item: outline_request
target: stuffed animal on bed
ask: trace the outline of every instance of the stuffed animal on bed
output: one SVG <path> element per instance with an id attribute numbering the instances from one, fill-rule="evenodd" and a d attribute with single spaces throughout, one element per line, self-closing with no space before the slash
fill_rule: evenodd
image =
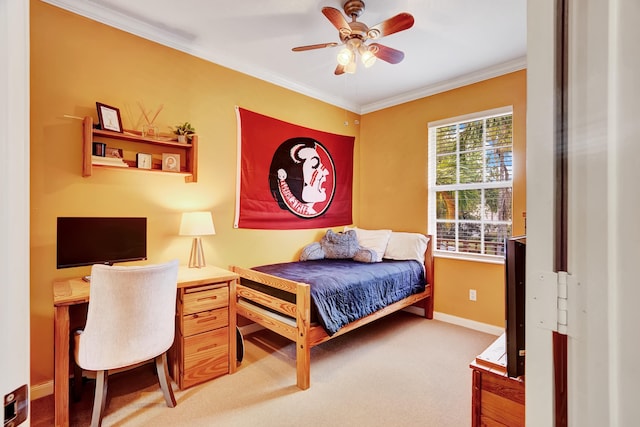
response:
<path id="1" fill-rule="evenodd" d="M 326 258 L 329 259 L 352 259 L 356 261 L 369 263 L 376 262 L 376 253 L 372 249 L 364 248 L 359 245 L 355 230 L 351 230 L 337 233 L 329 229 L 321 241 L 312 243 L 304 247 L 300 257 L 300 261 L 318 260 Z"/>

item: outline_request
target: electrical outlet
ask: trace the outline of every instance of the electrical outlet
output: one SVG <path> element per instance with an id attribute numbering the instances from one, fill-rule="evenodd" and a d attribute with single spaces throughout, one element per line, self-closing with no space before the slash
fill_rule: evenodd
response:
<path id="1" fill-rule="evenodd" d="M 475 289 L 470 289 L 469 292 L 469 300 L 472 301 L 476 301 L 477 294 Z"/>

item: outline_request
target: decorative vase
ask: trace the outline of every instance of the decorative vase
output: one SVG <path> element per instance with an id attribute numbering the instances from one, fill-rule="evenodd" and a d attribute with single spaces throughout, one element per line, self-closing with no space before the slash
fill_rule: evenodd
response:
<path id="1" fill-rule="evenodd" d="M 158 127 L 153 125 L 154 124 L 145 124 L 144 126 L 143 124 L 142 136 L 145 137 L 156 139 L 158 138 Z"/>
<path id="2" fill-rule="evenodd" d="M 177 135 L 177 141 L 180 143 L 186 143 L 186 135 Z"/>

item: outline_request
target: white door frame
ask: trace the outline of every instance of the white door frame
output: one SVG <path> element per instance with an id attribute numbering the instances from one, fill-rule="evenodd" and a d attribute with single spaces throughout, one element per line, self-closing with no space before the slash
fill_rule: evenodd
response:
<path id="1" fill-rule="evenodd" d="M 637 0 L 578 0 L 569 2 L 569 269 L 571 283 L 569 296 L 568 385 L 568 425 L 579 427 L 622 426 L 635 425 L 640 417 L 636 386 L 640 381 L 640 370 L 637 363 L 640 353 L 637 329 L 640 319 L 637 303 L 640 298 L 637 270 L 640 238 L 640 165 L 640 80 L 640 58 L 637 52 L 640 35 L 640 5 Z M 527 113 L 527 302 L 526 426 L 555 426 L 555 419 L 551 319 L 555 318 L 556 288 L 545 276 L 553 270 L 553 183 L 554 21 L 555 0 L 528 0 Z"/>
<path id="2" fill-rule="evenodd" d="M 30 325 L 29 234 L 29 21 L 29 0 L 0 0 L 0 87 L 0 237 L 0 270 L 3 276 L 0 285 L 0 340 L 2 347 L 0 354 L 0 398 L 9 394 L 19 387 L 29 383 L 30 361 Z"/>

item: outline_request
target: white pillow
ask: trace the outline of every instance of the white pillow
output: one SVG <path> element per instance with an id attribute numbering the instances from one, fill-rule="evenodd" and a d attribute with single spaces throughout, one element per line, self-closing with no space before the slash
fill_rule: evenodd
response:
<path id="1" fill-rule="evenodd" d="M 418 233 L 396 232 L 392 232 L 390 237 L 383 257 L 387 259 L 400 260 L 416 260 L 422 263 L 424 263 L 425 252 L 429 241 L 429 238 L 422 234 Z"/>
<path id="2" fill-rule="evenodd" d="M 377 256 L 375 261 L 378 262 L 382 261 L 389 239 L 392 233 L 392 230 L 368 230 L 355 227 L 347 227 L 343 230 L 347 231 L 350 230 L 355 230 L 359 245 L 364 248 L 375 250 Z"/>

